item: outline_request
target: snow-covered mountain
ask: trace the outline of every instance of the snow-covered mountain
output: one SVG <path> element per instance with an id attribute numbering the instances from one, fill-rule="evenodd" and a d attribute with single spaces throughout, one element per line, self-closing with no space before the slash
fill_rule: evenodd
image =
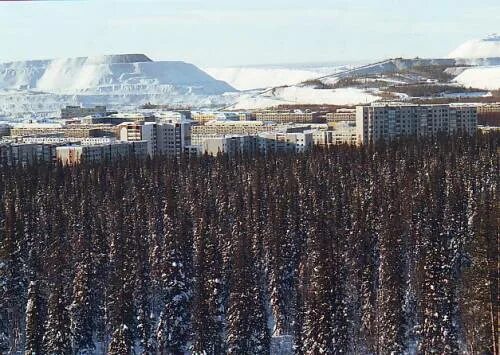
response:
<path id="1" fill-rule="evenodd" d="M 452 51 L 448 56 L 450 58 L 487 58 L 500 57 L 500 34 L 493 34 L 481 39 L 474 39 L 466 42 L 462 44 Z"/>
<path id="2" fill-rule="evenodd" d="M 128 54 L 97 57 L 88 57 L 48 60 L 15 62 L 0 64 L 0 89 L 25 89 L 62 94 L 91 93 L 97 93 L 101 94 L 139 91 L 151 93 L 161 93 L 176 88 L 183 90 L 188 89 L 199 94 L 214 95 L 235 90 L 225 82 L 215 79 L 192 64 L 178 61 L 162 61 L 156 62 L 141 54 Z"/>
<path id="3" fill-rule="evenodd" d="M 194 65 L 179 61 L 154 61 L 142 54 L 117 55 L 48 60 L 23 61 L 0 64 L 0 114 L 12 116 L 28 116 L 33 113 L 56 114 L 62 106 L 69 104 L 81 104 L 86 105 L 103 104 L 112 107 L 134 106 L 148 102 L 162 104 L 209 106 L 225 102 L 225 93 L 235 93 L 235 89 L 224 81 L 217 80 Z"/>

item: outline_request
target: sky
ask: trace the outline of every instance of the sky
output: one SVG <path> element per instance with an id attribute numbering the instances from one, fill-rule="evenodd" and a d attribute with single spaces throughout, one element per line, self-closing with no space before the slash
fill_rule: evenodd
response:
<path id="1" fill-rule="evenodd" d="M 443 57 L 464 41 L 500 31 L 500 1 L 496 0 L 309 0 L 305 1 L 285 0 L 162 0 L 0 1 L 0 62 L 20 60 L 130 53 L 143 53 L 155 60 L 183 60 L 201 66 L 224 66 L 315 62 L 335 62 L 383 59 L 389 57 Z"/>

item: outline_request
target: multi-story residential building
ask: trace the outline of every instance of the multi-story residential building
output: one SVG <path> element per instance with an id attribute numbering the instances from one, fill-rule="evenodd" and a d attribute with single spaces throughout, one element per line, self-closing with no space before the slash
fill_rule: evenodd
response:
<path id="1" fill-rule="evenodd" d="M 110 144 L 117 141 L 115 137 L 95 137 L 85 138 L 63 137 L 23 137 L 16 139 L 16 142 L 22 143 L 43 144 L 80 144 L 85 145 L 106 144 Z"/>
<path id="2" fill-rule="evenodd" d="M 242 121 L 255 121 L 256 119 L 256 114 L 253 112 L 237 112 L 238 117 L 239 115 L 239 120 Z"/>
<path id="3" fill-rule="evenodd" d="M 224 153 L 230 155 L 240 154 L 247 153 L 252 153 L 256 151 L 257 147 L 257 136 L 240 136 L 236 135 L 232 136 L 228 136 L 209 138 L 204 141 L 201 147 L 201 153 L 210 155 L 215 156 L 220 153 Z"/>
<path id="4" fill-rule="evenodd" d="M 479 105 L 477 107 L 477 113 L 480 114 L 492 112 L 493 113 L 500 113 L 500 103 L 496 102 L 498 103 L 485 104 Z"/>
<path id="5" fill-rule="evenodd" d="M 339 121 L 330 126 L 330 129 L 326 130 L 313 130 L 313 141 L 314 145 L 323 147 L 327 147 L 335 145 L 342 144 L 357 145 L 357 135 L 356 126 L 355 122 L 347 121 Z"/>
<path id="6" fill-rule="evenodd" d="M 191 119 L 191 115 L 190 111 L 162 111 L 158 112 L 155 112 L 154 115 L 157 121 L 160 122 L 169 122 L 167 123 L 176 122 L 189 120 Z"/>
<path id="7" fill-rule="evenodd" d="M 2 143 L 0 146 L 0 166 L 9 166 L 20 165 L 24 166 L 32 163 L 36 161 L 38 153 L 36 144 L 29 144 L 7 143 Z"/>
<path id="8" fill-rule="evenodd" d="M 242 120 L 239 113 L 230 112 L 210 111 L 193 111 L 191 114 L 191 119 L 199 123 L 203 124 L 210 121 L 219 120 L 224 121 L 228 120 L 231 121 L 235 121 Z"/>
<path id="9" fill-rule="evenodd" d="M 275 130 L 277 126 L 266 124 L 261 121 L 211 121 L 204 125 L 194 126 L 191 129 L 191 145 L 202 145 L 205 139 L 231 135 L 257 135 L 258 133 Z"/>
<path id="10" fill-rule="evenodd" d="M 316 123 L 321 122 L 322 118 L 321 113 L 317 112 L 305 112 L 297 110 L 295 111 L 264 111 L 255 113 L 256 119 L 262 121 L 269 121 L 277 123 Z"/>
<path id="11" fill-rule="evenodd" d="M 148 154 L 151 156 L 158 155 L 177 156 L 183 153 L 185 145 L 189 145 L 191 132 L 190 124 L 186 122 L 181 121 L 172 123 L 162 122 L 149 122 L 125 123 L 120 125 L 120 141 L 136 141 L 143 140 L 148 142 Z"/>
<path id="12" fill-rule="evenodd" d="M 356 121 L 357 139 L 359 144 L 368 144 L 383 140 L 390 140 L 405 136 L 435 136 L 440 133 L 451 134 L 458 131 L 472 133 L 476 131 L 477 127 L 477 112 L 476 107 L 472 106 L 446 105 L 414 105 L 392 104 L 373 104 L 370 106 L 358 106 L 356 109 Z"/>
<path id="13" fill-rule="evenodd" d="M 336 112 L 332 113 L 327 113 L 326 116 L 326 121 L 329 122 L 351 121 L 354 122 L 356 121 L 356 109 L 354 108 L 352 109 L 337 109 Z"/>
<path id="14" fill-rule="evenodd" d="M 11 136 L 31 136 L 51 134 L 61 134 L 65 137 L 84 138 L 93 137 L 116 136 L 117 132 L 116 126 L 108 124 L 94 124 L 90 125 L 72 124 L 65 125 L 61 124 L 27 124 L 15 127 L 11 129 Z"/>
<path id="15" fill-rule="evenodd" d="M 478 125 L 487 126 L 491 126 L 496 127 L 500 126 L 500 103 L 493 103 L 491 104 L 477 105 Z"/>
<path id="16" fill-rule="evenodd" d="M 61 146 L 56 148 L 56 156 L 58 161 L 65 165 L 73 165 L 81 163 L 82 161 L 89 162 L 111 161 L 117 159 L 133 156 L 142 159 L 148 155 L 147 150 L 147 141 L 135 141 L 133 142 L 115 142 L 108 144 L 82 145 L 77 145 Z"/>
<path id="17" fill-rule="evenodd" d="M 313 144 L 313 135 L 312 131 L 305 131 L 302 133 L 270 132 L 260 133 L 258 137 L 258 150 L 262 153 L 266 154 L 272 152 L 303 152 L 311 148 Z"/>
<path id="18" fill-rule="evenodd" d="M 55 162 L 56 156 L 56 149 L 58 145 L 54 143 L 50 144 L 24 143 L 0 143 L 0 166 L 7 166 L 20 165 L 25 166 L 34 163 L 35 161 L 42 162 Z"/>
<path id="19" fill-rule="evenodd" d="M 61 119 L 67 119 L 76 118 L 88 116 L 99 116 L 104 117 L 107 113 L 106 106 L 97 106 L 89 108 L 85 108 L 80 106 L 67 106 L 61 110 Z"/>
<path id="20" fill-rule="evenodd" d="M 7 124 L 0 124 L 0 137 L 9 136 L 11 131 L 11 126 Z"/>

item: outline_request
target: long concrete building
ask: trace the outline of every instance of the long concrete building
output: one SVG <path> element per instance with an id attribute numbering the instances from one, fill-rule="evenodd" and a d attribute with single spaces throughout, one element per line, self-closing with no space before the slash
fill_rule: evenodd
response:
<path id="1" fill-rule="evenodd" d="M 477 109 L 475 106 L 461 105 L 417 105 L 395 104 L 383 104 L 377 103 L 370 106 L 358 106 L 356 109 L 356 124 L 357 140 L 359 144 L 368 144 L 375 143 L 382 140 L 387 141 L 406 136 L 435 136 L 440 133 L 451 134 L 458 132 L 474 133 L 477 128 Z"/>
<path id="2" fill-rule="evenodd" d="M 82 161 L 89 162 L 93 162 L 110 161 L 122 158 L 133 156 L 140 159 L 147 157 L 147 141 L 123 142 L 116 141 L 108 144 L 75 145 L 61 146 L 56 148 L 56 157 L 59 162 L 64 165 L 75 165 L 81 163 Z"/>
<path id="3" fill-rule="evenodd" d="M 254 136 L 260 133 L 275 130 L 277 126 L 267 124 L 261 121 L 210 121 L 203 125 L 193 126 L 191 129 L 191 145 L 202 145 L 205 139 L 214 138 L 222 136 L 235 135 L 252 135 Z"/>

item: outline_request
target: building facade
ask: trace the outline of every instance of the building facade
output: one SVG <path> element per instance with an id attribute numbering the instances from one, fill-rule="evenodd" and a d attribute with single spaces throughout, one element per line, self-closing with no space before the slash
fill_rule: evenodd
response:
<path id="1" fill-rule="evenodd" d="M 268 125 L 261 121 L 211 121 L 204 125 L 194 126 L 191 129 L 191 145 L 202 145 L 204 140 L 206 139 L 232 135 L 256 135 L 262 132 L 271 131 L 277 128 L 275 125 Z"/>
<path id="2" fill-rule="evenodd" d="M 289 111 L 264 111 L 260 112 L 255 112 L 256 120 L 265 121 L 269 121 L 277 123 L 317 123 L 321 122 L 322 118 L 321 113 L 317 112 L 290 111 Z"/>
<path id="3" fill-rule="evenodd" d="M 326 121 L 329 122 L 333 122 L 348 121 L 355 122 L 356 120 L 356 109 L 354 108 L 352 109 L 337 109 L 336 112 L 332 113 L 330 112 L 325 115 L 326 117 Z"/>
<path id="4" fill-rule="evenodd" d="M 473 106 L 445 105 L 407 105 L 385 104 L 373 104 L 370 106 L 358 106 L 356 109 L 356 127 L 358 144 L 368 144 L 384 140 L 388 141 L 394 139 L 406 136 L 435 136 L 440 133 L 451 134 L 458 132 L 474 133 L 477 128 L 477 109 Z"/>
<path id="5" fill-rule="evenodd" d="M 137 141 L 133 142 L 115 142 L 108 144 L 82 145 L 73 145 L 57 147 L 56 150 L 56 157 L 59 162 L 64 165 L 75 165 L 81 163 L 82 161 L 89 162 L 93 162 L 110 161 L 127 157 L 134 157 L 142 159 L 147 157 L 147 142 L 143 141 Z"/>
<path id="6" fill-rule="evenodd" d="M 61 110 L 61 119 L 67 119 L 76 118 L 88 116 L 99 116 L 103 117 L 106 116 L 107 112 L 106 106 L 98 106 L 86 108 L 79 106 L 67 106 Z"/>
<path id="7" fill-rule="evenodd" d="M 277 153 L 286 152 L 297 152 L 295 153 L 303 152 L 312 148 L 313 144 L 313 135 L 312 131 L 306 131 L 302 133 L 272 132 L 268 132 L 260 133 L 258 137 L 258 150 L 262 153 L 267 154 L 273 152 Z"/>
<path id="8" fill-rule="evenodd" d="M 357 133 L 356 126 L 355 122 L 347 121 L 339 121 L 341 122 L 336 122 L 327 130 L 313 130 L 313 142 L 315 146 L 328 147 L 341 144 L 356 145 L 357 143 Z"/>
<path id="9" fill-rule="evenodd" d="M 143 140 L 148 142 L 147 147 L 148 153 L 151 157 L 156 155 L 177 156 L 182 154 L 185 146 L 189 145 L 191 133 L 191 128 L 189 123 L 180 121 L 181 122 L 145 122 L 125 123 L 120 125 L 120 140 L 130 142 Z"/>

